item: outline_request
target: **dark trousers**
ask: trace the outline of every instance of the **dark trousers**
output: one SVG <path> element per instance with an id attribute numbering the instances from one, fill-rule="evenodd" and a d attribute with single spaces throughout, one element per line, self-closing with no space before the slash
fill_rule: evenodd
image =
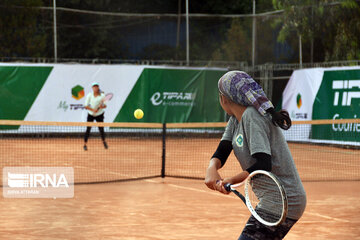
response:
<path id="1" fill-rule="evenodd" d="M 251 215 L 242 233 L 238 239 L 239 240 L 280 240 L 284 238 L 285 236 L 297 221 L 289 218 L 286 218 L 284 222 L 280 225 L 272 227 L 266 226 L 261 223 L 257 220 Z"/>
<path id="2" fill-rule="evenodd" d="M 102 114 L 98 116 L 93 116 L 89 114 L 88 114 L 87 118 L 87 122 L 94 122 L 92 121 L 96 120 L 96 122 L 104 122 L 104 114 Z M 84 139 L 85 143 L 87 143 L 90 134 L 91 128 L 92 127 L 87 127 Z M 102 140 L 105 141 L 105 136 L 104 129 L 103 127 L 99 127 L 99 130 Z"/>

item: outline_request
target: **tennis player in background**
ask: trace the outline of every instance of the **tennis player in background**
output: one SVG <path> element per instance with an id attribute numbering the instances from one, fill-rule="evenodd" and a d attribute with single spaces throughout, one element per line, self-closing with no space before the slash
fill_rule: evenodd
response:
<path id="1" fill-rule="evenodd" d="M 96 122 L 104 122 L 104 110 L 106 107 L 106 105 L 103 100 L 104 100 L 105 96 L 103 92 L 102 93 L 99 87 L 99 84 L 95 82 L 95 83 L 92 84 L 92 88 L 93 92 L 90 92 L 86 97 L 85 104 L 85 108 L 88 111 L 87 122 L 92 122 L 96 119 Z M 91 128 L 92 127 L 87 127 L 84 139 L 84 147 L 83 147 L 86 152 L 87 149 L 87 142 L 90 134 Z M 103 127 L 99 127 L 99 130 L 103 144 L 106 150 L 108 146 L 105 140 L 105 136 L 104 129 Z"/>
<path id="2" fill-rule="evenodd" d="M 267 98 L 263 90 L 247 73 L 239 71 L 230 71 L 221 77 L 218 83 L 220 103 L 223 109 L 231 116 L 219 145 L 211 160 L 206 173 L 205 183 L 207 187 L 225 194 L 228 194 L 224 187 L 226 183 L 234 184 L 239 183 L 245 180 L 249 174 L 256 170 L 263 170 L 271 172 L 277 176 L 283 184 L 288 198 L 288 214 L 286 220 L 280 225 L 273 227 L 269 227 L 264 225 L 251 216 L 241 234 L 238 240 L 277 239 L 282 239 L 303 214 L 306 204 L 306 195 L 301 181 L 286 141 L 282 133 L 280 128 L 287 130 L 291 126 L 291 122 L 288 112 L 284 111 L 276 112 L 272 104 Z M 233 177 L 222 179 L 218 171 L 225 163 L 232 149 L 243 170 L 243 171 Z"/>

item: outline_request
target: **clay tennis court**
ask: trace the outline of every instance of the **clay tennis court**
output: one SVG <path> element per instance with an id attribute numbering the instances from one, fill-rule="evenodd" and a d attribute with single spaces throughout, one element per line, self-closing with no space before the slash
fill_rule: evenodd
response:
<path id="1" fill-rule="evenodd" d="M 75 197 L 71 199 L 0 199 L 0 233 L 1 239 L 132 239 L 140 240 L 149 239 L 190 239 L 236 239 L 250 214 L 237 197 L 222 195 L 208 190 L 200 180 L 187 180 L 168 178 L 157 178 L 153 179 L 119 183 L 88 185 L 76 185 L 75 190 Z M 290 232 L 286 238 L 290 240 L 301 239 L 360 239 L 359 219 L 360 209 L 359 199 L 360 195 L 358 182 L 308 182 L 304 184 L 308 197 L 308 205 L 303 216 Z"/>
<path id="2" fill-rule="evenodd" d="M 0 205 L 0 239 L 167 239 L 237 239 L 249 215 L 248 211 L 237 197 L 230 195 L 224 195 L 207 189 L 202 180 L 192 180 L 168 177 L 175 176 L 203 178 L 210 157 L 220 140 L 215 138 L 189 138 L 167 137 L 166 146 L 166 178 L 160 178 L 161 163 L 162 147 L 161 138 L 108 138 L 109 149 L 105 151 L 99 139 L 90 138 L 88 146 L 89 150 L 85 152 L 82 148 L 83 143 L 81 138 L 28 138 L 0 139 L 1 157 L 1 167 L 10 166 L 73 166 L 75 171 L 75 182 L 80 183 L 132 179 L 155 176 L 155 178 L 113 183 L 87 184 L 79 184 L 75 186 L 75 197 L 71 199 L 6 199 L 1 196 Z M 290 143 L 289 145 L 298 169 L 303 180 L 308 199 L 307 207 L 303 217 L 290 232 L 286 239 L 360 239 L 360 217 L 360 193 L 359 178 L 359 150 L 306 144 Z M 232 155 L 221 173 L 223 177 L 234 175 L 239 171 L 239 165 Z"/>
<path id="3" fill-rule="evenodd" d="M 0 166 L 71 166 L 75 170 L 75 183 L 83 183 L 133 179 L 144 177 L 160 176 L 161 170 L 162 143 L 160 137 L 146 138 L 137 137 L 129 138 L 108 138 L 109 149 L 105 150 L 98 138 L 89 140 L 87 152 L 82 149 L 83 140 L 79 138 L 49 138 L 0 139 L 2 153 Z M 288 143 L 298 170 L 303 181 L 350 180 L 360 180 L 360 149 L 347 149 L 338 147 L 296 143 Z M 210 157 L 216 149 L 219 139 L 215 138 L 175 138 L 169 137 L 166 141 L 166 175 L 196 178 L 204 178 L 205 171 Z M 224 176 L 230 176 L 237 173 L 240 167 L 235 157 L 232 153 L 230 158 L 221 171 Z"/>

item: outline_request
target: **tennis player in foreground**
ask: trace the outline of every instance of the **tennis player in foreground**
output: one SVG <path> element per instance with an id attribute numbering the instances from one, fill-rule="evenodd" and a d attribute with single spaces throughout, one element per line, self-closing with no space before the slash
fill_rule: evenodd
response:
<path id="1" fill-rule="evenodd" d="M 92 84 L 92 88 L 93 92 L 90 92 L 86 97 L 85 103 L 85 107 L 88 111 L 87 122 L 92 122 L 96 119 L 96 122 L 104 122 L 104 110 L 106 107 L 106 105 L 103 100 L 104 100 L 105 96 L 100 90 L 99 85 L 99 84 L 95 82 Z M 84 150 L 87 151 L 87 142 L 90 134 L 91 128 L 92 127 L 87 127 L 84 139 Z M 99 131 L 105 148 L 107 150 L 108 146 L 105 140 L 105 136 L 104 129 L 103 127 L 99 127 Z"/>
<path id="2" fill-rule="evenodd" d="M 220 103 L 223 109 L 231 116 L 219 145 L 211 160 L 206 173 L 205 183 L 207 187 L 225 194 L 229 193 L 224 186 L 228 184 L 235 184 L 243 181 L 253 172 L 257 170 L 263 170 L 273 173 L 282 183 L 286 192 L 288 203 L 288 210 L 286 219 L 279 226 L 267 226 L 261 223 L 252 215 L 249 219 L 238 240 L 277 239 L 282 239 L 302 215 L 306 205 L 306 195 L 301 181 L 287 144 L 280 128 L 287 130 L 291 125 L 291 121 L 287 112 L 285 111 L 276 112 L 272 104 L 267 98 L 263 90 L 247 73 L 239 71 L 230 71 L 221 77 L 218 83 Z M 225 163 L 232 149 L 243 170 L 238 175 L 228 178 L 222 179 L 218 171 Z M 253 190 L 256 191 L 256 186 L 253 186 Z"/>

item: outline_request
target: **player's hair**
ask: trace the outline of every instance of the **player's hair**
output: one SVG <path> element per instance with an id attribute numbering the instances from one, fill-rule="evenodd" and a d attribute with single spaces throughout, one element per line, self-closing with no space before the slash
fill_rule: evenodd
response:
<path id="1" fill-rule="evenodd" d="M 278 112 L 276 112 L 274 108 L 268 108 L 270 109 L 266 110 L 272 117 L 272 121 L 275 126 L 279 126 L 281 128 L 285 130 L 288 130 L 291 126 L 292 125 L 291 120 L 289 116 L 289 113 L 285 110 L 281 110 Z"/>

